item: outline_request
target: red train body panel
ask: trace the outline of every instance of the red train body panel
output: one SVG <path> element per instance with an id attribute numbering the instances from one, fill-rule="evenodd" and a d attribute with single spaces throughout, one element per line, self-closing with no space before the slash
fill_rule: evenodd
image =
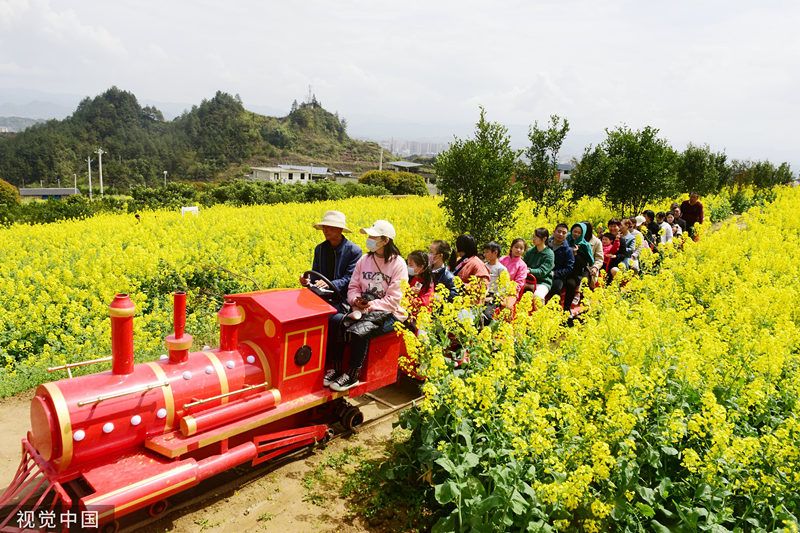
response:
<path id="1" fill-rule="evenodd" d="M 229 296 L 218 316 L 220 324 L 220 348 L 191 352 L 192 337 L 185 333 L 185 295 L 178 293 L 175 298 L 175 333 L 165 339 L 170 354 L 158 361 L 133 364 L 133 305 L 126 295 L 119 295 L 110 306 L 112 325 L 112 370 L 43 384 L 37 388 L 31 404 L 31 429 L 23 443 L 23 460 L 18 475 L 0 499 L 1 505 L 30 505 L 27 487 L 33 477 L 45 476 L 47 489 L 62 506 L 97 510 L 101 522 L 107 522 L 163 500 L 229 468 L 247 462 L 255 464 L 325 438 L 335 417 L 333 401 L 345 396 L 354 397 L 395 382 L 402 341 L 395 333 L 373 339 L 359 386 L 340 394 L 322 386 L 329 319 L 336 309 L 306 288 L 256 292 Z M 13 529 L 13 516 L 0 517 L 0 530 Z"/>

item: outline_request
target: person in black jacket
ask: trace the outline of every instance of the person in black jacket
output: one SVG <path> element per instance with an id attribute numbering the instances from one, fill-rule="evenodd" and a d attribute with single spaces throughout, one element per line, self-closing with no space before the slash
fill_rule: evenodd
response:
<path id="1" fill-rule="evenodd" d="M 555 258 L 555 263 L 553 271 L 553 283 L 547 297 L 548 300 L 556 294 L 559 298 L 566 279 L 573 270 L 575 259 L 573 252 L 566 239 L 569 231 L 568 226 L 564 223 L 559 223 L 556 227 L 552 236 L 548 241 L 548 246 L 553 250 Z"/>
<path id="2" fill-rule="evenodd" d="M 344 294 L 347 290 L 355 266 L 362 254 L 360 247 L 345 237 L 343 233 L 352 231 L 346 226 L 345 215 L 338 211 L 326 211 L 322 221 L 312 226 L 322 232 L 326 240 L 315 247 L 312 265 L 312 270 L 318 272 L 330 280 L 337 290 Z M 321 280 L 312 280 L 300 277 L 300 285 L 307 286 L 312 283 L 319 288 L 325 288 L 326 284 Z"/>

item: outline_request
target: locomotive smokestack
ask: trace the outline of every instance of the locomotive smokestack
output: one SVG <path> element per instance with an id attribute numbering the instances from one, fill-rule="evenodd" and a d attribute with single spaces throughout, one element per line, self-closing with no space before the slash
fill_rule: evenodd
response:
<path id="1" fill-rule="evenodd" d="M 188 354 L 193 340 L 191 336 L 185 333 L 186 313 L 186 293 L 182 291 L 178 291 L 173 294 L 173 298 L 174 306 L 173 310 L 174 328 L 174 333 L 166 337 L 165 342 L 168 349 L 170 363 L 181 363 L 188 360 Z"/>
<path id="2" fill-rule="evenodd" d="M 109 313 L 111 320 L 112 346 L 112 374 L 126 375 L 133 373 L 134 362 L 133 339 L 133 317 L 135 313 L 135 306 L 127 294 L 117 294 L 109 307 Z"/>
<path id="3" fill-rule="evenodd" d="M 218 314 L 218 318 L 220 325 L 220 351 L 232 351 L 237 349 L 238 341 L 238 325 L 244 321 L 244 316 L 234 301 L 226 301 L 223 305 Z"/>
<path id="4" fill-rule="evenodd" d="M 182 291 L 174 292 L 174 307 L 173 311 L 174 329 L 174 336 L 178 339 L 182 338 L 185 332 L 186 314 L 186 293 Z"/>

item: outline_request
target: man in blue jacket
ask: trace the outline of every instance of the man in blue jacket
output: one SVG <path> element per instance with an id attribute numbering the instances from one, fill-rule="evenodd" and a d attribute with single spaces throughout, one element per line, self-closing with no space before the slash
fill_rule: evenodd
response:
<path id="1" fill-rule="evenodd" d="M 342 295 L 346 296 L 348 286 L 355 267 L 362 254 L 361 248 L 345 237 L 342 233 L 351 231 L 346 225 L 345 215 L 341 212 L 332 210 L 326 212 L 321 222 L 313 225 L 314 228 L 322 231 L 325 241 L 316 246 L 314 250 L 312 269 L 328 278 Z M 325 288 L 326 284 L 321 280 L 311 281 L 306 278 L 300 278 L 301 285 L 307 286 L 311 283 L 321 288 Z"/>
<path id="2" fill-rule="evenodd" d="M 553 271 L 553 283 L 547 297 L 548 299 L 554 296 L 560 297 L 561 291 L 564 287 L 564 284 L 567 277 L 572 272 L 575 261 L 574 254 L 567 241 L 567 236 L 569 232 L 568 226 L 564 223 L 559 223 L 556 227 L 553 235 L 548 242 L 548 246 L 553 250 L 555 258 L 555 263 Z"/>
<path id="3" fill-rule="evenodd" d="M 331 210 L 326 212 L 321 221 L 312 227 L 322 231 L 325 241 L 317 245 L 314 250 L 312 269 L 326 277 L 336 288 L 344 300 L 335 305 L 338 312 L 330 317 L 327 335 L 328 354 L 336 350 L 331 348 L 343 342 L 341 325 L 344 319 L 347 310 L 344 306 L 346 300 L 349 283 L 356 264 L 362 255 L 362 250 L 354 243 L 346 238 L 342 233 L 351 231 L 346 225 L 345 215 L 339 211 Z M 328 386 L 336 375 L 342 374 L 337 362 L 332 364 L 326 355 L 326 366 L 328 370 L 323 379 L 323 385 Z M 312 284 L 320 288 L 327 288 L 327 284 L 321 280 L 313 281 L 307 278 L 301 277 L 300 284 L 307 287 Z"/>

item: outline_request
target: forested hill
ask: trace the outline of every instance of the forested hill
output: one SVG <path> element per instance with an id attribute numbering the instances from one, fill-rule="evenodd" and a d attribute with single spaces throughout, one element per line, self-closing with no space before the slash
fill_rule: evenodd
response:
<path id="1" fill-rule="evenodd" d="M 325 110 L 314 98 L 303 104 L 294 104 L 286 117 L 269 117 L 247 111 L 238 97 L 221 92 L 171 121 L 165 121 L 161 112 L 154 107 L 141 107 L 132 93 L 113 87 L 97 97 L 84 99 L 70 117 L 37 125 L 17 134 L 0 136 L 0 177 L 18 186 L 43 181 L 45 185 L 55 185 L 59 177 L 63 184 L 71 184 L 76 173 L 79 185 L 87 181 L 87 157 L 93 155 L 92 172 L 97 175 L 97 148 L 103 148 L 103 170 L 106 186 L 126 191 L 129 185 L 153 185 L 159 183 L 165 169 L 172 180 L 209 180 L 243 175 L 251 164 L 287 163 L 352 168 L 378 162 L 380 149 L 377 144 L 353 140 L 347 136 L 345 120 Z"/>

